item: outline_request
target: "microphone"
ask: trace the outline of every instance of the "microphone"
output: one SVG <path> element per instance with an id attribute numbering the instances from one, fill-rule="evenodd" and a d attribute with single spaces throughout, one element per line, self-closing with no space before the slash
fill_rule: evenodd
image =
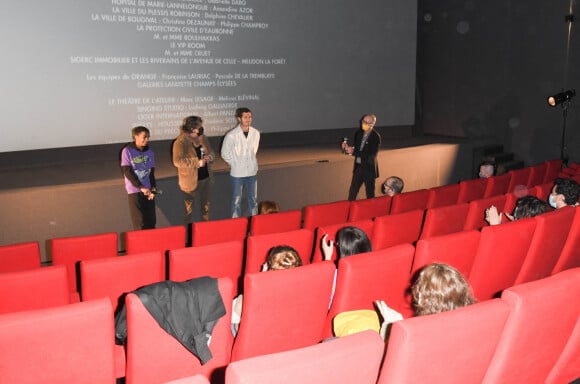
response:
<path id="1" fill-rule="evenodd" d="M 154 195 L 162 195 L 163 193 L 163 191 L 161 190 L 151 190 L 151 193 Z"/>

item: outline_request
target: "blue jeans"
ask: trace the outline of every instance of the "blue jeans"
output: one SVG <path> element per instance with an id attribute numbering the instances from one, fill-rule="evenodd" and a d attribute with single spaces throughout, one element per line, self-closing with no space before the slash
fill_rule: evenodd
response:
<path id="1" fill-rule="evenodd" d="M 257 177 L 255 176 L 241 177 L 231 177 L 233 192 L 231 209 L 233 218 L 241 217 L 241 206 L 242 192 L 244 188 L 247 196 L 248 209 L 252 216 L 257 214 Z"/>

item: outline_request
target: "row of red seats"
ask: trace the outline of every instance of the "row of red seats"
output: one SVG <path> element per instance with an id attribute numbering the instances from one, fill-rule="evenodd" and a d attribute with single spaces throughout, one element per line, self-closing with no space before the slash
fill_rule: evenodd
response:
<path id="1" fill-rule="evenodd" d="M 214 329 L 210 346 L 214 358 L 204 366 L 174 339 L 161 330 L 134 294 L 126 296 L 128 334 L 126 382 L 144 384 L 203 382 L 234 384 L 246 382 L 259 383 L 278 382 L 281 376 L 287 382 L 377 383 L 402 382 L 493 383 L 534 382 L 565 383 L 580 376 L 578 361 L 580 354 L 580 306 L 569 304 L 580 288 L 580 269 L 571 269 L 549 277 L 505 290 L 500 299 L 482 301 L 471 306 L 440 314 L 406 319 L 393 324 L 383 364 L 384 344 L 377 334 L 370 332 L 318 344 L 327 306 L 334 267 L 329 263 L 319 263 L 296 269 L 247 275 L 248 287 L 243 313 L 252 312 L 252 316 L 243 316 L 238 337 L 233 344 L 229 324 L 233 286 L 227 277 L 219 279 L 218 284 L 227 312 Z M 117 376 L 114 340 L 113 309 L 110 300 L 100 299 L 47 309 L 0 315 L 0 377 L 3 382 L 36 383 L 80 382 L 85 383 L 113 383 Z M 311 288 L 326 287 L 319 292 Z M 198 374 L 203 377 L 186 378 Z"/>
<path id="2" fill-rule="evenodd" d="M 375 249 L 382 249 L 402 243 L 414 243 L 418 240 L 466 230 L 478 229 L 485 226 L 483 210 L 493 204 L 500 210 L 511 211 L 519 195 L 512 193 L 448 206 L 429 209 L 417 209 L 401 213 L 381 216 L 374 219 L 360 219 L 352 221 L 342 221 L 338 224 L 327 225 L 317 228 L 315 232 L 307 229 L 247 236 L 247 219 L 243 218 L 197 223 L 192 224 L 194 239 L 200 239 L 193 248 L 184 248 L 185 238 L 185 227 L 177 226 L 144 231 L 131 231 L 126 233 L 127 254 L 132 254 L 153 251 L 164 251 L 172 250 L 173 255 L 182 254 L 221 255 L 223 251 L 203 247 L 232 240 L 247 243 L 245 266 L 245 273 L 259 271 L 269 249 L 280 244 L 287 244 L 296 248 L 303 257 L 305 263 L 312 261 L 322 261 L 322 254 L 319 245 L 323 235 L 327 233 L 330 239 L 334 239 L 336 232 L 345 225 L 357 226 L 368 234 Z M 51 239 L 50 246 L 53 256 L 53 265 L 65 265 L 68 271 L 70 293 L 78 292 L 80 286 L 78 282 L 77 265 L 79 261 L 117 256 L 117 233 L 107 233 L 96 235 Z M 40 267 L 38 243 L 28 243 L 1 247 L 0 252 L 4 272 L 14 270 Z M 295 228 L 299 228 L 299 211 L 290 211 L 277 214 L 255 216 L 251 220 L 266 218 L 270 224 L 269 228 L 275 228 L 274 221 L 280 219 L 279 223 L 285 223 L 286 213 L 298 213 Z M 539 197 L 546 198 L 552 184 L 545 184 L 536 187 L 529 191 Z M 236 256 L 240 252 L 232 252 L 229 262 L 223 265 L 232 265 L 231 270 L 239 270 L 243 260 Z M 351 212 L 359 212 L 354 207 L 371 203 L 383 198 L 377 198 L 351 202 Z"/>
<path id="3" fill-rule="evenodd" d="M 283 273 L 248 273 L 245 277 L 245 313 L 262 313 L 266 316 L 244 317 L 232 358 L 237 359 L 304 346 L 331 335 L 331 322 L 335 314 L 348 310 L 365 308 L 372 309 L 373 300 L 382 299 L 407 317 L 413 315 L 405 293 L 413 273 L 430 262 L 443 262 L 453 265 L 466 276 L 479 300 L 487 300 L 514 284 L 540 278 L 564 269 L 580 266 L 580 212 L 569 207 L 543 215 L 477 231 L 468 231 L 420 240 L 416 247 L 406 244 L 342 259 L 339 263 L 335 297 L 328 314 L 328 301 L 334 270 L 333 264 L 320 262 Z M 115 305 L 124 292 L 165 279 L 165 258 L 161 252 L 81 261 L 80 266 L 82 300 L 108 297 Z M 243 246 L 240 241 L 169 251 L 169 278 L 180 281 L 204 275 L 226 278 L 220 285 L 226 306 L 231 306 L 231 300 L 237 291 L 235 282 L 241 274 Z M 67 304 L 71 302 L 67 284 L 67 271 L 63 265 L 0 275 L 0 301 L 3 312 Z M 151 351 L 146 345 L 162 345 L 163 333 L 155 332 L 155 323 L 137 299 L 129 295 L 128 301 L 140 314 L 133 317 L 138 325 L 130 329 L 141 329 L 128 348 L 135 358 L 125 364 L 124 350 L 116 348 L 118 375 L 156 377 L 149 369 L 168 352 L 161 348 Z M 225 361 L 229 361 L 231 346 L 228 320 L 223 326 L 221 339 L 226 343 L 222 350 Z M 288 329 L 296 330 L 297 334 L 287 331 L 266 337 L 260 336 L 267 329 Z M 294 328 L 299 313 L 301 327 Z M 183 351 L 180 359 L 192 358 Z M 167 341 L 169 350 L 176 341 Z M 292 280 L 282 280 L 284 273 Z M 304 297 L 308 297 L 309 304 L 305 306 Z M 319 314 L 309 308 L 320 308 Z M 273 312 L 263 310 L 269 306 Z M 299 229 L 298 233 L 311 232 Z"/>

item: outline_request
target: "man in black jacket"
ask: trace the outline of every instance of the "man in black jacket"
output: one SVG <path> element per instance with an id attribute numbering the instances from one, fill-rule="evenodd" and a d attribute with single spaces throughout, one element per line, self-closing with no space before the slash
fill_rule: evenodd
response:
<path id="1" fill-rule="evenodd" d="M 365 183 L 366 197 L 371 198 L 375 196 L 375 179 L 379 177 L 377 157 L 381 142 L 381 138 L 378 132 L 373 129 L 376 123 L 376 116 L 373 114 L 365 114 L 360 121 L 361 127 L 355 134 L 353 146 L 349 146 L 343 142 L 343 150 L 347 153 L 355 157 L 353 173 L 348 199 L 349 201 L 356 200 L 358 192 L 363 183 Z"/>

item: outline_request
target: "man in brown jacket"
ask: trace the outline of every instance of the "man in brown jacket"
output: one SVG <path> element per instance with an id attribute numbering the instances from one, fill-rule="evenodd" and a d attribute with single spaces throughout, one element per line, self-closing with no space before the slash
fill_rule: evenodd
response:
<path id="1" fill-rule="evenodd" d="M 214 159 L 214 153 L 210 145 L 208 139 L 203 135 L 204 131 L 202 118 L 197 116 L 189 116 L 184 119 L 180 129 L 181 133 L 175 140 L 173 144 L 173 164 L 178 170 L 178 178 L 179 186 L 183 194 L 185 209 L 184 221 L 186 225 L 193 221 L 193 209 L 195 193 L 197 192 L 200 200 L 201 218 L 206 221 L 209 220 L 211 172 L 209 165 Z"/>

